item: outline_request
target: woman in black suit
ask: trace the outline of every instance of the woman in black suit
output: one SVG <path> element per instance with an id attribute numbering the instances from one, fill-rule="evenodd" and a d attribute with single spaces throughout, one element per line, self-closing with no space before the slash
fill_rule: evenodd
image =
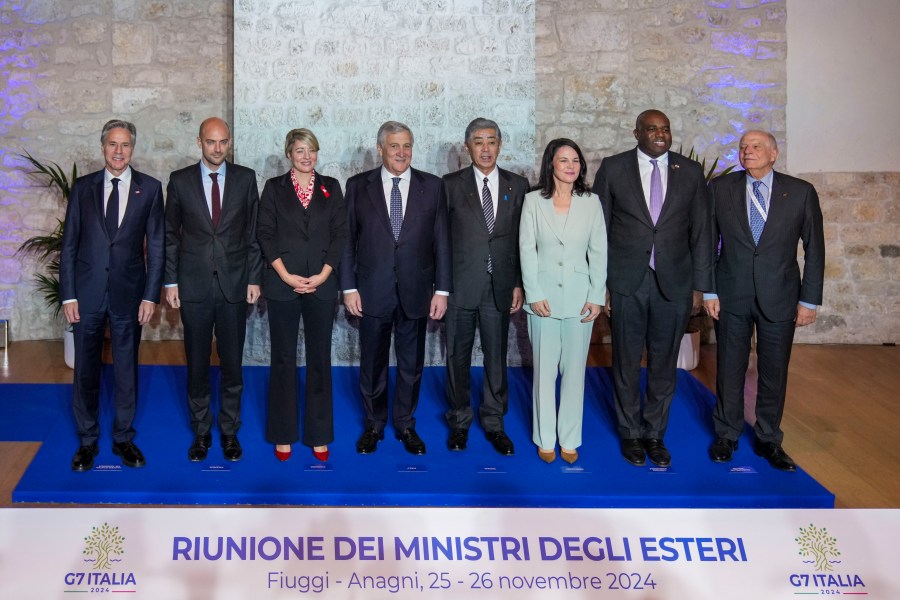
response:
<path id="1" fill-rule="evenodd" d="M 331 341 L 338 287 L 336 271 L 347 239 L 346 212 L 342 190 L 337 180 L 315 172 L 319 144 L 314 134 L 306 129 L 294 129 L 286 135 L 284 151 L 292 166 L 286 174 L 268 179 L 260 200 L 257 235 L 267 268 L 263 279 L 263 291 L 268 308 L 271 345 L 271 361 L 266 438 L 275 445 L 275 456 L 283 462 L 291 456 L 291 443 L 298 441 L 297 342 L 300 318 L 303 318 L 306 365 L 305 405 L 302 443 L 312 447 L 316 458 L 325 462 L 329 456 L 328 444 L 334 440 L 333 425 L 331 363 Z"/>

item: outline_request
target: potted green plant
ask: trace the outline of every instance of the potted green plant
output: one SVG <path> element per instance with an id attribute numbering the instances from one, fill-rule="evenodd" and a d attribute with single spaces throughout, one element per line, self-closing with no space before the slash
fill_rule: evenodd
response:
<path id="1" fill-rule="evenodd" d="M 58 318 L 62 307 L 60 292 L 59 272 L 64 223 L 62 219 L 57 218 L 57 225 L 48 233 L 27 238 L 20 246 L 18 252 L 35 256 L 39 264 L 44 266 L 44 272 L 38 271 L 34 276 L 37 292 L 41 294 L 47 306 L 53 310 L 54 318 Z M 72 185 L 77 177 L 77 165 L 73 163 L 71 176 L 67 176 L 61 167 L 53 162 L 44 163 L 33 157 L 28 151 L 17 155 L 29 163 L 35 170 L 28 172 L 45 180 L 48 187 L 57 189 L 61 195 L 61 202 L 64 207 L 68 202 Z M 65 362 L 71 369 L 74 365 L 74 342 L 71 325 L 66 324 L 64 335 Z"/>
<path id="2" fill-rule="evenodd" d="M 698 366 L 701 340 L 700 328 L 692 322 L 696 318 L 701 318 L 704 314 L 700 312 L 696 314 L 692 314 L 685 333 L 682 339 L 677 362 L 677 366 L 686 370 L 693 370 Z M 700 163 L 707 184 L 716 177 L 730 173 L 735 168 L 733 164 L 718 172 L 715 171 L 719 162 L 718 155 L 707 170 L 707 161 L 699 156 L 692 147 L 687 155 L 689 159 Z M 682 153 L 681 147 L 678 153 Z"/>

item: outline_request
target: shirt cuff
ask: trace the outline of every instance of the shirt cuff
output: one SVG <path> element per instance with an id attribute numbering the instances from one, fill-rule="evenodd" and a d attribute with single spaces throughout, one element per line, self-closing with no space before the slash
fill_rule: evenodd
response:
<path id="1" fill-rule="evenodd" d="M 444 296 L 449 296 L 449 292 L 443 291 L 435 291 L 435 295 Z"/>
<path id="2" fill-rule="evenodd" d="M 714 300 L 718 299 L 718 295 L 714 293 L 703 293 L 703 300 L 705 301 L 710 300 Z"/>
<path id="3" fill-rule="evenodd" d="M 808 309 L 816 311 L 815 310 L 817 309 L 817 305 L 808 303 L 806 302 L 800 301 L 799 304 L 804 307 Z"/>

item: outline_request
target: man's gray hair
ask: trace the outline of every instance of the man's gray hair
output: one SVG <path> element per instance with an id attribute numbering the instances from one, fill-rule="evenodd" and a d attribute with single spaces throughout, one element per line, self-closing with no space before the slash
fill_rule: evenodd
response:
<path id="1" fill-rule="evenodd" d="M 776 138 L 770 132 L 761 130 L 749 130 L 743 134 L 742 138 L 747 135 L 753 133 L 762 135 L 768 138 L 769 143 L 772 149 L 778 150 L 777 142 Z"/>
<path id="2" fill-rule="evenodd" d="M 404 132 L 408 132 L 410 136 L 410 142 L 414 144 L 414 137 L 410 128 L 406 125 L 400 122 L 394 121 L 387 121 L 380 126 L 377 136 L 377 144 L 383 147 L 387 135 L 400 133 Z"/>
<path id="3" fill-rule="evenodd" d="M 101 134 L 101 144 L 105 144 L 109 133 L 113 129 L 120 128 L 124 128 L 130 133 L 132 146 L 134 146 L 136 139 L 136 128 L 133 123 L 119 119 L 112 119 L 104 124 Z"/>
<path id="4" fill-rule="evenodd" d="M 502 135 L 498 124 L 494 121 L 486 118 L 478 117 L 470 122 L 466 129 L 465 136 L 465 142 L 469 143 L 475 131 L 483 129 L 490 129 L 494 130 L 498 141 L 502 143 Z"/>

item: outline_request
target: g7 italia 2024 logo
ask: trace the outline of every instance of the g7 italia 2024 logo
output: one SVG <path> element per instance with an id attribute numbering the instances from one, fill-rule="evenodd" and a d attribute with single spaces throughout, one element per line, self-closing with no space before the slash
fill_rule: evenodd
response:
<path id="1" fill-rule="evenodd" d="M 101 526 L 92 528 L 90 534 L 84 538 L 83 561 L 90 570 L 67 573 L 64 578 L 66 592 L 88 592 L 92 593 L 113 592 L 136 592 L 137 585 L 134 573 L 120 570 L 125 550 L 125 538 L 117 528 L 105 523 Z"/>
<path id="2" fill-rule="evenodd" d="M 864 582 L 858 574 L 848 574 L 836 572 L 836 565 L 841 565 L 843 561 L 839 559 L 842 555 L 838 548 L 838 540 L 825 529 L 811 524 L 807 527 L 800 527 L 799 534 L 795 539 L 802 562 L 813 567 L 814 572 L 791 574 L 789 580 L 792 587 L 810 591 L 817 590 L 819 594 L 841 594 L 851 592 L 858 595 L 866 595 Z"/>

